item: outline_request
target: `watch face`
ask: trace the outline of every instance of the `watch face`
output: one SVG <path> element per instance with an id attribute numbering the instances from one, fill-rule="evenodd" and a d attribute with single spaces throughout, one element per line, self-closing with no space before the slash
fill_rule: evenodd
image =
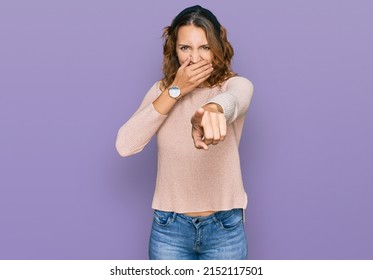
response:
<path id="1" fill-rule="evenodd" d="M 178 87 L 174 86 L 172 86 L 171 88 L 170 86 L 169 92 L 170 96 L 174 98 L 176 98 L 180 96 L 180 89 Z"/>

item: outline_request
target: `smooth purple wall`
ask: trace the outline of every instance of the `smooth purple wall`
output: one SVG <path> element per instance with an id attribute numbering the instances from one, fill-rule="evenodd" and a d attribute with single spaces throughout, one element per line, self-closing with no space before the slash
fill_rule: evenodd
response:
<path id="1" fill-rule="evenodd" d="M 198 3 L 191 1 L 71 1 L 18 1 L 4 0 L 0 5 L 0 259 L 146 259 L 148 239 L 152 217 L 151 203 L 156 173 L 156 147 L 154 139 L 142 153 L 128 158 L 118 157 L 114 146 L 117 130 L 135 111 L 149 87 L 161 77 L 162 43 L 160 38 L 162 30 L 182 8 Z M 249 199 L 246 225 L 250 259 L 373 259 L 373 130 L 373 93 L 372 89 L 373 57 L 373 5 L 371 1 L 294 1 L 256 1 L 198 1 L 202 5 L 212 10 L 229 32 L 229 38 L 235 49 L 234 68 L 239 74 L 252 80 L 255 86 L 254 97 L 248 113 L 241 145 L 242 170 Z"/>

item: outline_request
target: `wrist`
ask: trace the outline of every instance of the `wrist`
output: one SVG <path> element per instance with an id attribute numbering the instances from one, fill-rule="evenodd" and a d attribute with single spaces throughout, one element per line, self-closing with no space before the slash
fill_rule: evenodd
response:
<path id="1" fill-rule="evenodd" d="M 183 82 L 176 78 L 176 80 L 175 78 L 171 84 L 171 86 L 177 86 L 180 90 L 182 98 L 183 97 L 189 93 L 188 87 Z"/>
<path id="2" fill-rule="evenodd" d="M 180 87 L 175 84 L 173 84 L 166 90 L 168 91 L 168 95 L 172 98 L 176 100 L 179 100 L 182 96 Z"/>
<path id="3" fill-rule="evenodd" d="M 221 105 L 216 103 L 209 103 L 205 105 L 202 108 L 206 111 L 208 111 L 218 113 L 224 113 L 224 111 Z"/>

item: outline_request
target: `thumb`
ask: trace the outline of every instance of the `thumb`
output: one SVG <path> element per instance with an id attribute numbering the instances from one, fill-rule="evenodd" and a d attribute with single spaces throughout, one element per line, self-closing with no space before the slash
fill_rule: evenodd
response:
<path id="1" fill-rule="evenodd" d="M 188 58 L 181 64 L 180 68 L 185 68 L 189 65 L 191 57 L 189 55 Z"/>

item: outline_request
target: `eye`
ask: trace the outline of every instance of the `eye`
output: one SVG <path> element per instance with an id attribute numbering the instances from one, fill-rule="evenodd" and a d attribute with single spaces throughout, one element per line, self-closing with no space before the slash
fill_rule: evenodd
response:
<path id="1" fill-rule="evenodd" d="M 188 50 L 189 47 L 187 46 L 182 46 L 181 45 L 180 50 L 184 51 Z"/>
<path id="2" fill-rule="evenodd" d="M 210 47 L 206 45 L 202 46 L 201 45 L 202 50 L 207 50 L 205 51 L 210 50 Z"/>

